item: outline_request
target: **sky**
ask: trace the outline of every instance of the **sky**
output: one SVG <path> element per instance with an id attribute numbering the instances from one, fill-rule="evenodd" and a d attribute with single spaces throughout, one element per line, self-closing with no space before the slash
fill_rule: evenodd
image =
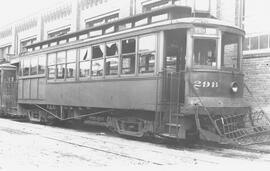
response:
<path id="1" fill-rule="evenodd" d="M 68 0 L 0 0 L 0 28 L 12 23 L 16 21 L 17 20 L 24 18 L 43 9 L 46 9 L 56 4 L 58 4 Z M 270 0 L 246 0 L 246 19 L 245 23 L 246 27 L 245 28 L 247 32 L 248 33 L 268 31 L 270 32 L 270 22 L 266 20 L 270 17 L 270 12 L 269 8 L 270 4 Z"/>
<path id="2" fill-rule="evenodd" d="M 12 23 L 16 21 L 17 20 L 24 18 L 40 11 L 44 9 L 46 9 L 56 4 L 58 4 L 64 1 L 65 0 L 0 0 L 0 28 Z"/>
<path id="3" fill-rule="evenodd" d="M 269 23 L 270 12 L 269 8 L 270 4 L 270 0 L 246 0 L 246 14 L 245 29 L 247 33 L 254 33 L 267 32 L 265 31 L 270 32 L 270 21 Z"/>

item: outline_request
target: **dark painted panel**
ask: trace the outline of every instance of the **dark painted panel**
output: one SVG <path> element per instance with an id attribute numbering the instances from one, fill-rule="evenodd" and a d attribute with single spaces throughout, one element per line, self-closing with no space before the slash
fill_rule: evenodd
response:
<path id="1" fill-rule="evenodd" d="M 221 72 L 205 71 L 197 71 L 195 72 L 191 72 L 190 79 L 190 86 L 192 86 L 190 89 L 190 96 L 196 96 L 196 94 L 203 97 L 228 97 L 232 98 L 241 97 L 243 96 L 243 76 L 242 74 L 230 73 Z M 232 82 L 236 82 L 237 83 L 239 88 L 237 93 L 233 93 L 231 87 Z M 196 93 L 193 92 L 195 91 Z"/>
<path id="2" fill-rule="evenodd" d="M 23 99 L 29 99 L 30 97 L 30 79 L 27 79 L 23 80 Z"/>
<path id="3" fill-rule="evenodd" d="M 45 97 L 45 88 L 46 84 L 45 86 L 46 81 L 45 78 L 39 78 L 39 81 L 38 85 L 39 83 L 38 92 L 38 99 L 44 99 Z"/>
<path id="4" fill-rule="evenodd" d="M 22 99 L 23 97 L 23 80 L 19 80 L 18 83 L 18 99 Z"/>
<path id="5" fill-rule="evenodd" d="M 31 86 L 31 91 L 30 96 L 31 94 L 31 99 L 37 99 L 38 97 L 37 98 L 38 88 L 38 79 L 32 79 L 30 80 L 31 84 L 30 82 Z"/>
<path id="6" fill-rule="evenodd" d="M 101 107 L 108 108 L 113 108 L 136 109 L 155 110 L 156 98 L 156 86 L 157 82 L 155 79 L 151 80 L 142 80 L 135 79 L 137 80 L 106 81 L 87 82 L 75 83 L 65 83 L 51 84 L 47 84 L 46 89 L 46 102 L 49 104 L 67 105 L 76 106 Z"/>

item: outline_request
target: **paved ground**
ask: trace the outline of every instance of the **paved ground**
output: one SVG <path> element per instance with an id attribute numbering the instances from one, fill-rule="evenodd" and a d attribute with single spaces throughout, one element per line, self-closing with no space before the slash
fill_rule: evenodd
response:
<path id="1" fill-rule="evenodd" d="M 5 119 L 0 119 L 0 170 L 30 169 L 31 170 L 41 169 L 72 170 L 77 169 L 86 170 L 90 168 L 100 169 L 105 168 L 125 168 L 134 169 L 138 167 L 146 169 L 164 170 L 164 167 L 169 168 L 174 167 L 185 169 L 208 167 L 246 167 L 250 169 L 250 166 L 263 167 L 270 167 L 270 145 L 256 145 L 250 146 L 248 150 L 229 149 L 195 146 L 194 148 L 178 147 L 168 147 L 162 144 L 155 144 L 125 139 L 108 135 L 103 132 L 87 132 L 69 129 L 60 128 L 28 123 L 17 122 Z"/>

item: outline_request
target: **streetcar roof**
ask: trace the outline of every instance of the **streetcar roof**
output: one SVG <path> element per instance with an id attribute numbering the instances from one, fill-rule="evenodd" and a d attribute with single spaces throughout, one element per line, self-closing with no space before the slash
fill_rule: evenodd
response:
<path id="1" fill-rule="evenodd" d="M 89 33 L 89 31 L 101 29 L 105 27 L 106 28 L 111 26 L 123 24 L 129 22 L 134 22 L 134 20 L 138 20 L 148 16 L 151 16 L 161 14 L 166 12 L 175 15 L 171 15 L 171 16 L 179 18 L 186 17 L 190 17 L 191 15 L 191 8 L 186 6 L 179 6 L 171 5 L 169 6 L 147 12 L 142 13 L 132 16 L 119 19 L 118 20 L 107 23 L 101 25 L 95 26 L 78 31 L 70 33 L 56 37 L 52 38 L 42 41 L 26 46 L 26 48 L 30 48 L 45 44 L 69 38 L 80 35 L 87 34 Z M 178 16 L 173 16 L 176 15 Z"/>
<path id="2" fill-rule="evenodd" d="M 116 34 L 124 33 L 128 30 L 130 31 L 128 32 L 141 30 L 147 28 L 159 26 L 165 26 L 177 24 L 187 24 L 187 27 L 197 26 L 214 27 L 226 27 L 227 30 L 236 32 L 240 34 L 244 35 L 244 31 L 227 22 L 215 19 L 209 18 L 200 18 L 192 17 L 191 12 L 191 8 L 189 7 L 177 6 L 174 5 L 170 6 L 144 13 L 129 17 L 120 19 L 116 21 L 111 22 L 89 28 L 57 37 L 42 41 L 26 46 L 27 49 L 29 49 L 37 47 L 41 48 L 44 44 L 49 46 L 49 44 L 54 43 L 58 44 L 58 42 L 74 38 L 77 40 L 75 41 L 81 40 L 79 36 L 87 36 L 86 40 L 92 40 L 99 39 L 106 35 L 111 35 L 112 36 Z M 147 18 L 149 21 L 149 17 L 160 15 L 166 13 L 169 17 L 163 22 L 154 23 L 156 22 L 151 22 L 146 25 L 140 26 L 134 26 L 136 21 Z M 118 26 L 126 23 L 132 23 L 132 28 L 121 31 L 115 31 L 111 33 L 106 34 L 104 30 L 114 26 Z M 93 37 L 89 36 L 90 32 L 94 32 L 98 30 L 103 34 Z"/>
<path id="3" fill-rule="evenodd" d="M 8 63 L 2 63 L 4 64 L 0 64 L 0 69 L 11 68 L 17 69 L 15 68 L 17 67 Z"/>

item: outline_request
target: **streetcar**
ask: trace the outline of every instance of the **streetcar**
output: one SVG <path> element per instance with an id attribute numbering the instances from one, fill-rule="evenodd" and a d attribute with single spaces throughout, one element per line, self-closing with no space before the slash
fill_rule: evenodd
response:
<path id="1" fill-rule="evenodd" d="M 194 14 L 190 7 L 176 6 L 172 5 L 118 20 L 46 40 L 26 46 L 27 52 L 11 59 L 11 64 L 17 66 L 18 77 L 17 82 L 17 115 L 27 116 L 31 121 L 36 122 L 50 123 L 56 121 L 74 121 L 85 124 L 104 126 L 121 135 L 138 137 L 151 136 L 156 136 L 179 140 L 203 140 L 221 143 L 229 143 L 246 144 L 268 140 L 269 120 L 262 111 L 256 112 L 252 111 L 249 104 L 244 101 L 244 76 L 241 70 L 242 44 L 245 33 L 241 29 L 207 15 Z"/>

